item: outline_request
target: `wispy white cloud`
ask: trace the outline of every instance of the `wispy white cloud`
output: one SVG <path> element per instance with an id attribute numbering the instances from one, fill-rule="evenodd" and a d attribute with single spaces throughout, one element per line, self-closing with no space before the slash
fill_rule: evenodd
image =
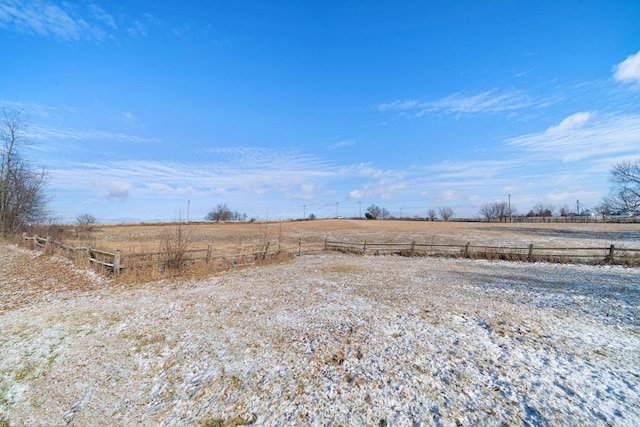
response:
<path id="1" fill-rule="evenodd" d="M 437 203 L 448 202 L 456 200 L 460 198 L 460 196 L 456 191 L 449 189 L 445 190 L 434 198 Z"/>
<path id="2" fill-rule="evenodd" d="M 96 5 L 90 5 L 88 11 L 79 10 L 79 6 L 75 6 L 67 2 L 56 2 L 44 0 L 27 1 L 19 0 L 8 0 L 0 4 L 0 27 L 22 33 L 53 37 L 68 41 L 76 41 L 84 39 L 101 41 L 108 35 L 104 27 L 116 28 L 113 17 Z"/>
<path id="3" fill-rule="evenodd" d="M 130 183 L 140 197 L 163 195 L 178 197 L 194 194 L 208 194 L 232 191 L 240 191 L 246 194 L 279 194 L 290 199 L 309 199 L 328 182 L 341 176 L 340 169 L 310 156 L 260 149 L 243 148 L 239 149 L 218 150 L 219 154 L 203 160 L 197 166 L 187 163 L 146 161 L 70 162 L 59 160 L 49 168 L 54 186 L 64 190 L 77 190 L 83 187 L 87 190 L 96 187 L 101 187 L 100 183 L 113 181 Z M 109 188 L 106 194 L 112 195 L 118 193 Z"/>
<path id="4" fill-rule="evenodd" d="M 145 24 L 138 20 L 137 20 L 133 22 L 131 26 L 127 27 L 127 31 L 131 37 L 140 37 L 144 38 L 147 37 L 147 28 Z"/>
<path id="5" fill-rule="evenodd" d="M 329 145 L 328 149 L 337 149 L 345 147 L 353 146 L 357 143 L 355 139 L 346 139 Z"/>
<path id="6" fill-rule="evenodd" d="M 125 181 L 114 180 L 110 180 L 106 182 L 106 183 L 100 196 L 106 199 L 111 200 L 115 200 L 124 201 L 130 197 L 132 186 L 131 184 Z"/>
<path id="7" fill-rule="evenodd" d="M 130 37 L 139 38 L 147 38 L 153 29 L 165 29 L 164 23 L 154 15 L 147 13 L 134 17 L 118 16 L 122 22 L 118 25 L 114 16 L 96 3 L 88 3 L 70 2 L 62 0 L 6 0 L 0 3 L 0 27 L 15 32 L 54 38 L 69 42 L 88 40 L 98 42 L 102 42 L 109 39 L 117 41 L 120 28 Z M 177 36 L 182 36 L 192 29 L 188 23 L 172 28 L 168 33 Z"/>
<path id="8" fill-rule="evenodd" d="M 367 197 L 375 197 L 384 200 L 389 200 L 404 190 L 410 185 L 411 179 L 408 178 L 408 173 L 403 170 L 383 169 L 375 168 L 367 164 L 357 164 L 345 169 L 345 175 L 353 179 L 364 179 L 364 183 L 358 188 L 350 190 L 348 194 L 348 199 L 359 199 Z"/>
<path id="9" fill-rule="evenodd" d="M 485 180 L 507 173 L 511 173 L 516 169 L 522 166 L 522 162 L 517 160 L 470 160 L 466 161 L 447 161 L 424 167 L 424 173 L 429 179 L 448 180 L 468 180 L 472 181 Z"/>
<path id="10" fill-rule="evenodd" d="M 498 90 L 491 90 L 475 95 L 466 95 L 458 93 L 454 94 L 442 99 L 430 103 L 431 108 L 424 109 L 426 114 L 429 110 L 442 111 L 455 114 L 459 113 L 463 114 L 468 113 L 494 113 L 519 109 L 531 106 L 532 103 L 524 93 L 520 91 L 502 92 Z"/>
<path id="11" fill-rule="evenodd" d="M 474 114 L 487 113 L 489 114 L 520 109 L 531 106 L 533 103 L 525 93 L 521 91 L 503 91 L 499 89 L 496 89 L 472 95 L 456 93 L 434 101 L 425 101 L 416 99 L 402 100 L 396 100 L 374 106 L 375 109 L 381 112 L 393 112 L 410 114 L 417 118 L 432 113 L 461 114 Z"/>
<path id="12" fill-rule="evenodd" d="M 311 183 L 305 183 L 300 185 L 292 192 L 287 192 L 286 197 L 292 200 L 312 200 L 316 197 L 318 188 L 317 184 Z"/>
<path id="13" fill-rule="evenodd" d="M 640 51 L 632 55 L 628 56 L 625 60 L 618 64 L 614 66 L 613 70 L 614 72 L 614 78 L 619 81 L 625 83 L 640 83 Z"/>
<path id="14" fill-rule="evenodd" d="M 113 16 L 108 13 L 97 4 L 90 4 L 89 7 L 91 14 L 98 20 L 102 22 L 110 28 L 117 29 L 117 26 L 114 20 Z"/>
<path id="15" fill-rule="evenodd" d="M 107 131 L 91 130 L 69 129 L 58 129 L 36 125 L 30 127 L 30 136 L 35 139 L 42 140 L 73 140 L 80 141 L 84 140 L 99 141 L 107 140 L 124 142 L 139 143 L 158 143 L 163 141 L 157 138 L 148 138 Z"/>
<path id="16" fill-rule="evenodd" d="M 147 185 L 147 187 L 150 191 L 159 196 L 170 197 L 182 197 L 190 195 L 195 193 L 195 189 L 191 186 L 181 187 L 173 187 L 163 183 L 152 183 Z"/>
<path id="17" fill-rule="evenodd" d="M 627 152 L 639 153 L 640 141 L 640 115 L 599 115 L 593 112 L 580 112 L 564 118 L 559 125 L 551 126 L 542 132 L 525 135 L 507 140 L 508 146 L 519 151 L 528 158 L 543 160 L 561 160 L 565 162 L 576 161 L 605 155 L 609 156 Z"/>

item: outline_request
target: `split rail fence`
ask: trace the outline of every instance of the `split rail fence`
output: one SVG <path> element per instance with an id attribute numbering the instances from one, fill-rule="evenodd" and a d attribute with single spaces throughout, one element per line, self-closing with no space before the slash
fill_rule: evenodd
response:
<path id="1" fill-rule="evenodd" d="M 52 245 L 63 250 L 65 254 L 75 259 L 86 259 L 92 265 L 100 266 L 117 276 L 124 270 L 133 268 L 150 267 L 156 268 L 161 274 L 175 258 L 174 254 L 161 251 L 152 253 L 134 253 L 123 256 L 120 250 L 110 251 L 100 250 L 90 246 L 82 247 L 76 247 L 35 235 L 30 237 L 23 233 L 23 241 L 32 241 L 32 248 L 45 248 Z M 217 262 L 234 266 L 250 264 L 258 260 L 266 259 L 270 254 L 271 242 L 266 242 L 265 244 L 255 245 L 248 245 L 243 248 L 239 248 L 236 253 L 214 253 L 212 243 L 205 249 L 184 250 L 180 252 L 180 262 L 186 265 L 203 261 L 208 264 L 213 262 Z M 275 254 L 272 249 L 271 255 Z"/>
<path id="2" fill-rule="evenodd" d="M 530 245 L 524 246 L 496 246 L 474 245 L 467 243 L 463 245 L 443 244 L 405 243 L 382 243 L 366 242 L 360 243 L 325 240 L 324 250 L 329 250 L 352 253 L 385 255 L 392 254 L 407 256 L 432 256 L 511 260 L 512 261 L 530 261 L 565 262 L 599 264 L 606 263 L 633 266 L 640 266 L 640 249 L 617 247 L 613 244 L 606 247 L 547 247 Z"/>

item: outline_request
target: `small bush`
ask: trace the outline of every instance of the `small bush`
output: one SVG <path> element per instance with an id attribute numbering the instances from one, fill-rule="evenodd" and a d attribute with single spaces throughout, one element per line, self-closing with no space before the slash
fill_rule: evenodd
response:
<path id="1" fill-rule="evenodd" d="M 164 231 L 161 238 L 161 251 L 164 256 L 164 262 L 165 268 L 169 270 L 180 271 L 185 268 L 189 260 L 188 253 L 190 247 L 193 242 L 193 236 L 186 227 L 183 221 L 179 220 L 172 229 Z"/>

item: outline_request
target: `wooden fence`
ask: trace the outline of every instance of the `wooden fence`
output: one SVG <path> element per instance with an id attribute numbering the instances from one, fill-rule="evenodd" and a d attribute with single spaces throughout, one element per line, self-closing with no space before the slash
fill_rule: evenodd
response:
<path id="1" fill-rule="evenodd" d="M 23 233 L 23 240 L 28 241 L 33 241 L 33 248 L 45 248 L 53 245 L 60 248 L 66 253 L 73 253 L 76 258 L 80 252 L 80 256 L 86 258 L 89 262 L 91 264 L 99 265 L 106 268 L 112 272 L 117 276 L 120 274 L 122 268 L 121 263 L 121 254 L 119 250 L 112 252 L 105 251 L 93 248 L 91 246 L 81 247 L 75 247 L 58 242 L 51 239 L 49 237 L 45 238 L 35 235 L 30 237 Z"/>
<path id="2" fill-rule="evenodd" d="M 565 262 L 600 264 L 604 263 L 634 266 L 640 266 L 640 249 L 617 247 L 613 244 L 606 247 L 547 247 L 530 245 L 522 246 L 497 246 L 475 245 L 468 243 L 464 245 L 444 244 L 409 243 L 347 242 L 325 240 L 323 249 L 337 251 L 362 254 L 396 254 L 404 256 L 431 256 L 497 259 L 516 261 L 532 261 Z M 143 267 L 156 267 L 159 273 L 163 273 L 168 264 L 168 254 L 165 252 L 121 254 L 120 250 L 110 251 L 100 250 L 90 246 L 82 247 L 75 247 L 35 235 L 30 237 L 23 233 L 23 240 L 32 242 L 33 247 L 43 248 L 52 245 L 61 249 L 68 255 L 72 254 L 75 259 L 84 258 L 92 265 L 98 265 L 117 276 L 124 270 Z M 181 253 L 184 264 L 220 262 L 231 265 L 246 265 L 268 258 L 271 246 L 270 241 L 256 245 L 248 245 L 242 248 L 237 248 L 234 253 L 214 253 L 211 243 L 206 249 L 185 250 Z M 303 240 L 297 239 L 297 254 L 302 255 Z M 304 253 L 315 253 L 323 248 L 319 244 L 317 249 L 306 248 Z M 273 253 L 278 253 L 281 249 L 279 243 Z"/>
<path id="3" fill-rule="evenodd" d="M 405 256 L 434 256 L 497 259 L 519 261 L 571 262 L 597 264 L 603 263 L 640 266 L 640 249 L 634 249 L 617 247 L 613 244 L 606 247 L 547 247 L 530 245 L 509 247 L 497 246 L 473 245 L 469 243 L 462 245 L 443 244 L 405 243 L 381 243 L 365 242 L 361 243 L 334 241 L 325 240 L 325 250 L 363 254 L 395 254 Z"/>
<path id="4" fill-rule="evenodd" d="M 167 265 L 168 253 L 160 251 L 152 253 L 136 253 L 123 255 L 118 249 L 112 252 L 97 249 L 90 246 L 82 247 L 75 247 L 50 239 L 37 236 L 28 237 L 24 232 L 22 236 L 24 241 L 31 241 L 34 248 L 46 248 L 51 246 L 59 248 L 66 254 L 73 254 L 73 258 L 85 258 L 90 264 L 100 266 L 117 276 L 125 269 L 145 267 L 156 267 L 159 273 L 163 273 Z M 182 250 L 180 255 L 185 265 L 203 261 L 208 264 L 215 261 L 223 261 L 233 265 L 245 265 L 267 258 L 271 245 L 270 241 L 259 245 L 248 245 L 243 248 L 239 248 L 236 253 L 213 253 L 213 245 L 209 244 L 206 249 Z"/>

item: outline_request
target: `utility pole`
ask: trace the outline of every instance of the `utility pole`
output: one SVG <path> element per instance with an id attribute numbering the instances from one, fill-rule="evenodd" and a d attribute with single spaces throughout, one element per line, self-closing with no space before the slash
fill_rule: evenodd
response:
<path id="1" fill-rule="evenodd" d="M 400 208 L 400 212 L 401 210 L 400 215 L 400 219 L 402 219 L 403 215 L 403 208 Z"/>
<path id="2" fill-rule="evenodd" d="M 508 198 L 508 209 L 509 219 L 511 220 L 512 213 L 511 210 L 511 197 L 509 193 Z"/>
<path id="3" fill-rule="evenodd" d="M 339 202 L 336 202 L 336 219 L 339 215 L 339 211 L 338 206 L 339 208 Z"/>
<path id="4" fill-rule="evenodd" d="M 190 221 L 190 200 L 188 200 L 187 209 L 187 223 L 191 222 Z"/>
<path id="5" fill-rule="evenodd" d="M 303 205 L 303 218 L 301 219 L 306 219 L 306 205 Z"/>
<path id="6" fill-rule="evenodd" d="M 359 218 L 362 218 L 362 213 L 361 208 L 362 202 L 360 201 L 358 202 L 359 206 Z"/>

